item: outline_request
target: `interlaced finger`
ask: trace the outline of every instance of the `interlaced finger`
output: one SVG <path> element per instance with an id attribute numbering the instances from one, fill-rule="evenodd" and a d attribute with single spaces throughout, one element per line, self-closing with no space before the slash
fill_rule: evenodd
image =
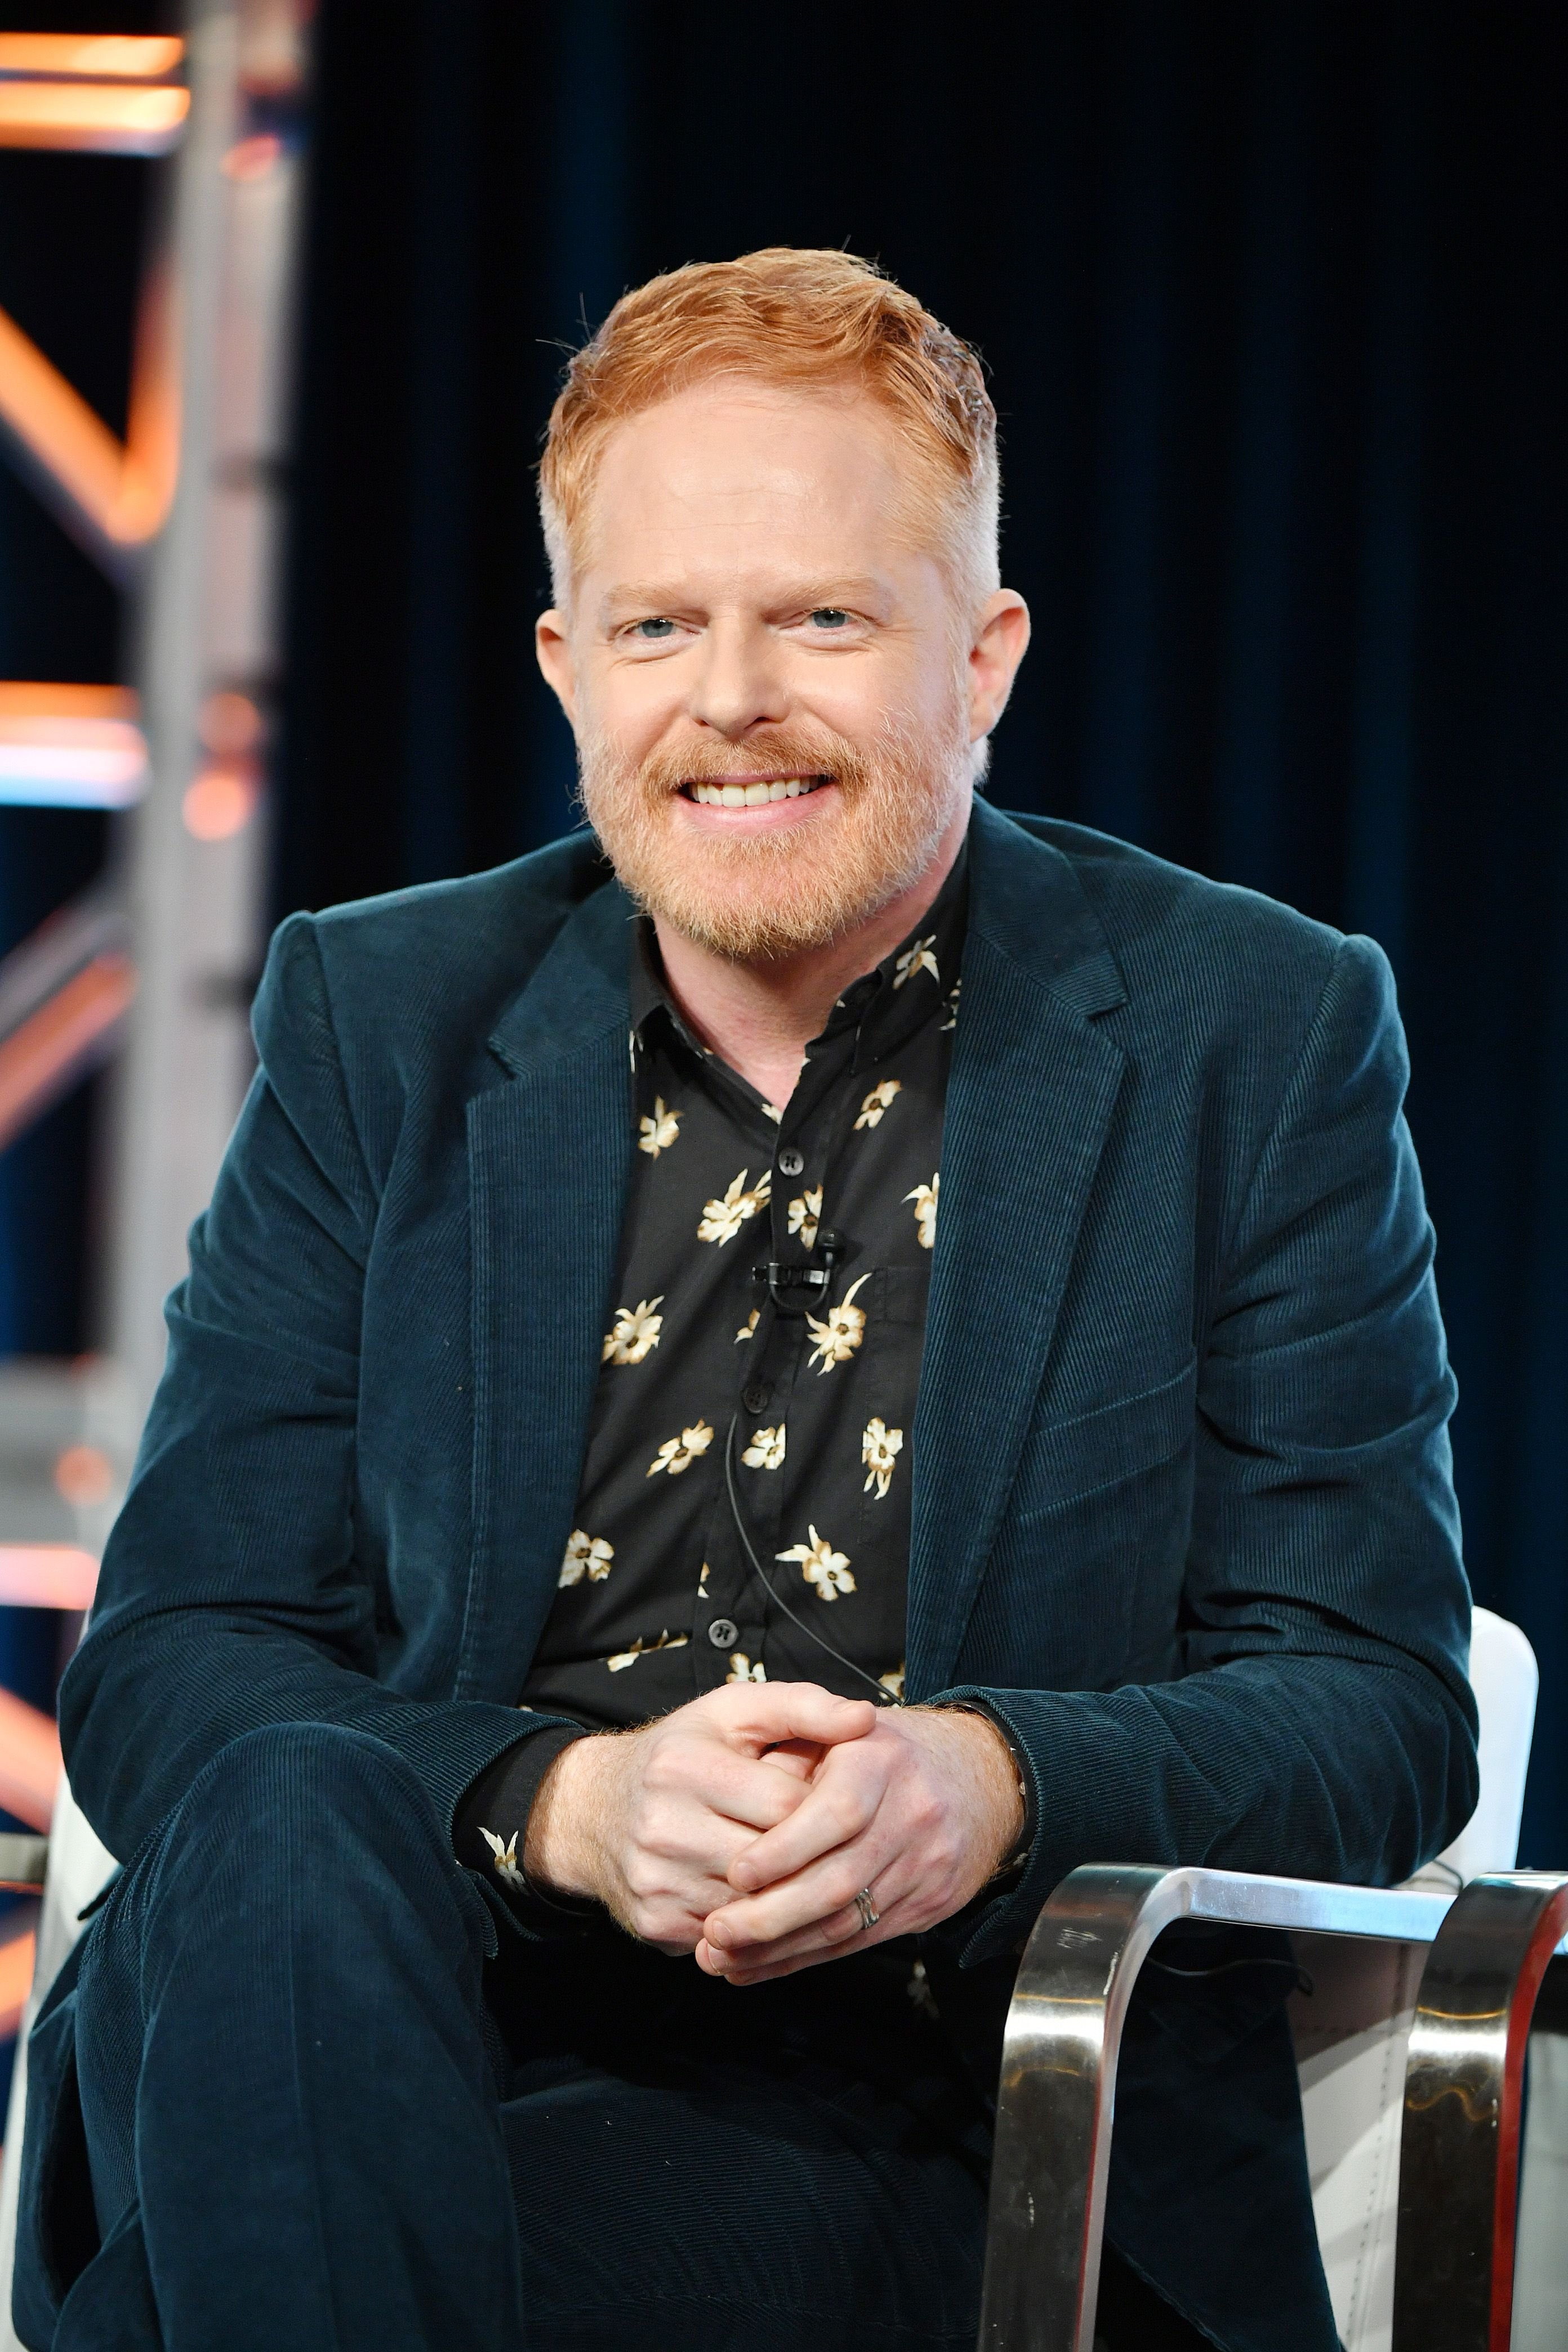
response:
<path id="1" fill-rule="evenodd" d="M 736 1897 L 722 1906 L 709 1921 L 710 1941 L 723 1948 L 772 1945 L 801 1932 L 816 1929 L 837 1916 L 861 1925 L 853 1901 L 858 1889 L 879 1885 L 901 1858 L 900 1843 L 886 1828 L 874 1822 L 870 1830 L 795 1874 L 752 1895 Z M 885 1889 L 894 1900 L 902 1889 L 904 1874 L 900 1868 Z"/>
<path id="2" fill-rule="evenodd" d="M 716 1812 L 757 1832 L 767 1832 L 784 1822 L 801 1805 L 809 1791 L 807 1783 L 797 1771 L 734 1751 L 715 1742 L 696 1752 L 691 1759 L 689 1784 L 692 1793 Z"/>
<path id="3" fill-rule="evenodd" d="M 879 1916 L 873 1926 L 867 1927 L 854 1901 L 810 1927 L 766 1943 L 716 1948 L 705 1936 L 696 1949 L 700 1966 L 738 1986 L 757 1983 L 885 1942 L 923 1925 L 910 1896 L 889 1892 L 885 1885 L 874 1890 Z"/>
<path id="4" fill-rule="evenodd" d="M 865 1833 L 876 1817 L 886 1786 L 886 1762 L 868 1741 L 831 1751 L 799 1804 L 746 1849 L 734 1874 L 739 1892 L 745 1894 L 800 1878 L 816 1863 L 843 1848 Z"/>

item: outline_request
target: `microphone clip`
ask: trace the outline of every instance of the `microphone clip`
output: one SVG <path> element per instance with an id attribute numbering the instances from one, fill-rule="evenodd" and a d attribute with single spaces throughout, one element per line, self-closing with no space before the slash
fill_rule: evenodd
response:
<path id="1" fill-rule="evenodd" d="M 772 1304 L 780 1314 L 804 1314 L 814 1301 L 824 1299 L 848 1245 L 845 1237 L 835 1231 L 824 1230 L 819 1234 L 816 1247 L 823 1263 L 803 1265 L 773 1258 L 752 1269 L 753 1280 L 765 1283 Z M 806 1294 L 798 1308 L 793 1302 L 792 1294 Z"/>

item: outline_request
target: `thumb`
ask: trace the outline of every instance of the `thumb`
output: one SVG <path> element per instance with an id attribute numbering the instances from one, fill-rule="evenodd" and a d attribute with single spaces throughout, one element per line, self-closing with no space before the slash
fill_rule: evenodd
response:
<path id="1" fill-rule="evenodd" d="M 737 1684 L 723 1693 L 727 1699 L 734 1692 L 727 1720 L 732 1736 L 759 1750 L 798 1738 L 826 1747 L 863 1738 L 872 1731 L 878 1710 L 869 1700 L 846 1699 L 810 1683 L 746 1684 Z"/>

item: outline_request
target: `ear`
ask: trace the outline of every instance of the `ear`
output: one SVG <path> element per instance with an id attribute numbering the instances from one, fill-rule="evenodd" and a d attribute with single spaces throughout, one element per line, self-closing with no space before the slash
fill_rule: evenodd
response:
<path id="1" fill-rule="evenodd" d="M 1002 589 L 993 593 L 980 609 L 967 663 L 971 742 L 977 741 L 990 734 L 1005 709 L 1016 674 L 1027 648 L 1031 627 L 1027 606 L 1016 591 Z"/>
<path id="2" fill-rule="evenodd" d="M 536 655 L 542 673 L 560 702 L 569 722 L 576 727 L 574 669 L 572 657 L 566 616 L 559 610 L 552 607 L 538 617 L 535 631 Z"/>

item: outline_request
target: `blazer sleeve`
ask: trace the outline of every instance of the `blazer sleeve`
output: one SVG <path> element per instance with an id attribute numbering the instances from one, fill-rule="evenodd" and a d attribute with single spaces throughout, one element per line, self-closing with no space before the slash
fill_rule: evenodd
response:
<path id="1" fill-rule="evenodd" d="M 1342 940 L 1250 1175 L 1225 1250 L 1215 1308 L 1200 1345 L 1193 1516 L 1182 1602 L 1180 1679 L 1102 1692 L 953 1691 L 984 1698 L 1031 1775 L 1037 1833 L 1025 1877 L 978 1916 L 963 1958 L 972 1961 L 1018 1942 L 1055 1883 L 1083 1862 L 1185 1863 L 1358 1883 L 1397 1883 L 1441 1849 L 1476 1803 L 1475 1711 L 1467 1678 L 1468 1609 L 1447 1431 L 1455 1394 L 1431 1272 L 1434 1244 L 1403 1106 L 1408 1065 L 1387 961 L 1369 940 Z"/>
<path id="2" fill-rule="evenodd" d="M 288 1723 L 335 1723 L 374 1734 L 405 1757 L 447 1819 L 467 1784 L 500 1752 L 546 1722 L 494 1704 L 413 1698 L 376 1681 L 375 1591 L 355 1556 L 353 1501 L 362 1289 L 379 1202 L 345 1087 L 312 919 L 296 916 L 275 937 L 254 1014 L 259 1065 L 207 1210 L 191 1230 L 189 1274 L 167 1302 L 168 1355 L 125 1504 L 107 1548 L 89 1632 L 61 1684 L 59 1713 L 64 1754 L 77 1799 L 108 1849 L 124 1860 L 225 1744 L 251 1728 Z"/>

